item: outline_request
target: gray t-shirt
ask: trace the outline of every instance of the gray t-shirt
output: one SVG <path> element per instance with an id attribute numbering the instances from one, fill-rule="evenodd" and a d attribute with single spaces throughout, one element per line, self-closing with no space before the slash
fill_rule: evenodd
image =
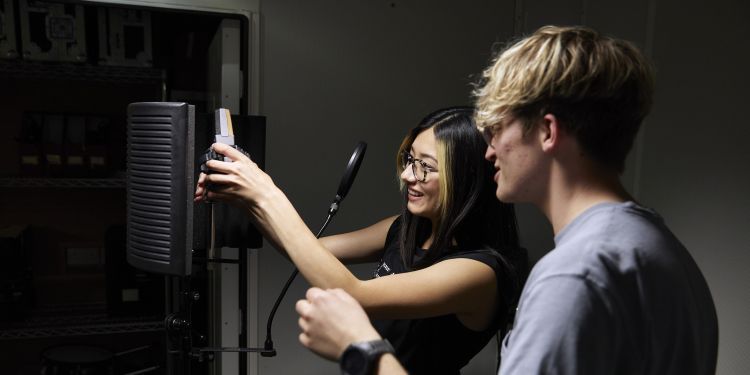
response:
<path id="1" fill-rule="evenodd" d="M 514 326 L 503 342 L 500 374 L 715 374 L 718 340 L 718 326 L 715 308 L 707 283 L 689 253 L 664 224 L 658 214 L 631 202 L 598 204 L 581 214 L 565 227 L 555 238 L 556 248 L 540 260 L 533 268 L 521 296 Z"/>

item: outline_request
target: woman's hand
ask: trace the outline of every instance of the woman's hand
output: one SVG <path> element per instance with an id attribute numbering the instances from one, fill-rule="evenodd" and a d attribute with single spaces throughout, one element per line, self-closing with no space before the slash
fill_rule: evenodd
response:
<path id="1" fill-rule="evenodd" d="M 269 197 L 278 191 L 271 178 L 264 172 L 251 160 L 241 152 L 226 144 L 214 143 L 211 148 L 216 152 L 230 158 L 233 162 L 228 162 L 217 160 L 208 160 L 205 165 L 214 172 L 210 174 L 200 173 L 194 197 L 195 202 L 218 200 L 234 203 L 246 207 L 255 206 L 264 199 Z"/>

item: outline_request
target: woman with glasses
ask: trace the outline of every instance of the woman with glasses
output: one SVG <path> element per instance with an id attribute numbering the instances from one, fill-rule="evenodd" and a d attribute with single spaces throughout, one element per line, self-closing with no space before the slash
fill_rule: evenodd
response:
<path id="1" fill-rule="evenodd" d="M 487 145 L 473 124 L 471 107 L 451 107 L 431 113 L 406 135 L 397 155 L 397 164 L 404 200 L 403 213 L 357 231 L 316 239 L 285 196 L 255 164 L 231 147 L 215 143 L 214 150 L 231 158 L 236 162 L 209 161 L 207 166 L 220 173 L 201 175 L 196 193 L 196 201 L 205 199 L 235 201 L 247 208 L 257 226 L 274 246 L 287 254 L 310 284 L 324 289 L 341 288 L 353 296 L 367 311 L 381 336 L 389 340 L 402 364 L 412 374 L 456 374 L 501 329 L 509 323 L 525 274 L 526 256 L 519 246 L 513 206 L 497 202 L 493 177 L 494 169 L 483 157 Z M 372 280 L 358 280 L 341 262 L 378 261 Z M 221 187 L 206 192 L 207 182 Z M 305 346 L 307 338 L 303 333 L 299 338 Z M 337 359 L 342 353 L 331 353 L 331 359 Z"/>

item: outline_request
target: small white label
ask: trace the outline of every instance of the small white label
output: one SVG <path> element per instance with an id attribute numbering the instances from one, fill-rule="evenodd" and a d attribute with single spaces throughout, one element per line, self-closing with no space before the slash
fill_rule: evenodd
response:
<path id="1" fill-rule="evenodd" d="M 67 159 L 67 164 L 70 165 L 74 165 L 78 166 L 83 165 L 83 157 L 79 156 L 68 156 Z"/>
<path id="2" fill-rule="evenodd" d="M 61 165 L 62 163 L 62 158 L 60 155 L 56 154 L 47 154 L 46 157 L 47 163 L 50 165 Z"/>
<path id="3" fill-rule="evenodd" d="M 24 165 L 39 165 L 39 157 L 37 156 L 22 156 L 21 159 L 21 163 Z"/>
<path id="4" fill-rule="evenodd" d="M 139 290 L 137 289 L 122 289 L 122 301 L 125 302 L 136 302 L 140 300 L 139 297 Z"/>
<path id="5" fill-rule="evenodd" d="M 68 266 L 98 266 L 101 261 L 100 256 L 100 252 L 99 248 L 91 247 L 70 247 L 66 249 L 66 262 Z"/>
<path id="6" fill-rule="evenodd" d="M 91 157 L 90 160 L 90 164 L 93 166 L 102 166 L 105 164 L 104 157 Z"/>

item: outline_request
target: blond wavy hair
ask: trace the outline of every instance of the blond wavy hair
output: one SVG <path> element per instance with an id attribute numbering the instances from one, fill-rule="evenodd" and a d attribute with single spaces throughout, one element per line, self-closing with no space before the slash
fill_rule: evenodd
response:
<path id="1" fill-rule="evenodd" d="M 566 129 L 576 136 L 583 149 L 593 159 L 622 172 L 625 158 L 641 123 L 650 110 L 653 93 L 653 70 L 639 49 L 628 41 L 604 36 L 589 28 L 578 26 L 567 27 L 545 26 L 501 52 L 483 74 L 482 80 L 473 91 L 476 101 L 475 123 L 481 131 L 488 126 L 502 125 L 507 116 L 511 115 L 520 119 L 527 133 L 533 128 L 539 118 L 547 113 L 555 114 Z"/>

